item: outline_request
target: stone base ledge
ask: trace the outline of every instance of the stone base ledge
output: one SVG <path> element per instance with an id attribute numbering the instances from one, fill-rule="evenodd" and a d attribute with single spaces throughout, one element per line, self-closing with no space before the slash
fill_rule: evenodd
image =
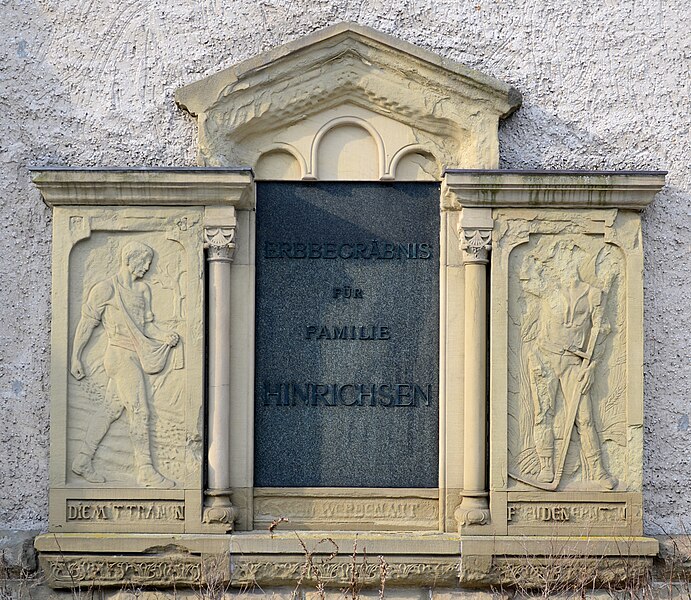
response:
<path id="1" fill-rule="evenodd" d="M 209 584 L 237 587 L 296 585 L 300 582 L 335 587 L 349 585 L 355 572 L 363 587 L 378 587 L 383 579 L 397 586 L 433 586 L 470 587 L 501 586 L 529 587 L 551 577 L 577 580 L 586 577 L 605 585 L 647 577 L 658 549 L 658 540 L 646 538 L 481 537 L 434 533 L 398 533 L 394 534 L 339 532 L 250 532 L 230 535 L 46 534 L 35 539 L 41 564 L 50 586 L 56 588 L 110 587 L 130 585 L 144 587 L 195 587 Z"/>
<path id="2" fill-rule="evenodd" d="M 414 589 L 392 586 L 385 586 L 384 599 L 389 600 L 535 600 L 546 598 L 540 590 L 514 592 L 510 590 L 473 590 L 438 587 Z M 634 588 L 620 590 L 602 589 L 579 589 L 550 594 L 550 598 L 561 600 L 629 600 L 633 597 L 651 600 L 688 600 L 690 585 L 653 581 Z M 326 590 L 322 592 L 308 586 L 296 591 L 294 587 L 284 586 L 275 588 L 224 591 L 213 597 L 219 600 L 346 600 L 352 598 L 350 590 Z M 98 595 L 99 600 L 200 600 L 202 591 L 194 589 L 159 590 L 125 589 L 99 590 Z M 74 592 L 69 590 L 53 590 L 37 581 L 3 580 L 4 590 L 12 600 L 74 600 Z M 380 600 L 379 589 L 358 589 L 355 597 L 364 600 Z"/>
<path id="3" fill-rule="evenodd" d="M 656 538 L 638 537 L 495 536 L 472 536 L 432 532 L 401 532 L 389 533 L 367 532 L 323 532 L 307 531 L 277 532 L 255 531 L 230 534 L 128 534 L 50 533 L 37 536 L 35 546 L 40 553 L 138 553 L 151 554 L 166 549 L 196 554 L 215 554 L 226 553 L 231 555 L 268 554 L 300 554 L 304 552 L 303 544 L 310 550 L 323 541 L 313 552 L 317 554 L 331 554 L 334 546 L 325 545 L 324 539 L 333 541 L 340 551 L 352 554 L 354 542 L 360 552 L 366 548 L 368 554 L 472 555 L 595 556 L 656 556 L 660 547 Z"/>

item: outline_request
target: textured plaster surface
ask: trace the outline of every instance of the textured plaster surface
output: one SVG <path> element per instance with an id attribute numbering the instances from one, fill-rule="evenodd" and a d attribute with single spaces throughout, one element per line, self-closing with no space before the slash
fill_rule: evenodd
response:
<path id="1" fill-rule="evenodd" d="M 500 135 L 503 168 L 668 169 L 668 186 L 643 217 L 646 266 L 646 347 L 645 504 L 647 533 L 691 531 L 691 369 L 689 359 L 691 312 L 688 300 L 691 271 L 691 173 L 688 168 L 691 42 L 687 1 L 589 0 L 572 3 L 550 0 L 517 3 L 453 0 L 313 0 L 178 0 L 174 3 L 96 0 L 3 0 L 0 4 L 0 206 L 2 225 L 0 244 L 0 528 L 33 529 L 47 525 L 49 383 L 50 213 L 29 181 L 27 165 L 117 166 L 194 165 L 196 129 L 193 119 L 174 105 L 173 90 L 277 45 L 338 21 L 350 20 L 379 29 L 513 84 L 523 95 L 523 107 L 503 124 Z"/>

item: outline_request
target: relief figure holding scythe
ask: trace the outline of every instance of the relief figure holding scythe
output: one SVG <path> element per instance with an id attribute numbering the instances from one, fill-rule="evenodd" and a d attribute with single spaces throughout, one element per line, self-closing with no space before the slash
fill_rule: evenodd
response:
<path id="1" fill-rule="evenodd" d="M 522 336 L 525 350 L 523 354 L 524 385 L 527 389 L 532 415 L 532 436 L 539 465 L 534 479 L 524 475 L 509 473 L 514 479 L 545 490 L 556 490 L 561 480 L 573 431 L 577 432 L 580 443 L 583 479 L 596 482 L 603 489 L 612 490 L 617 484 L 617 480 L 610 476 L 603 465 L 600 439 L 595 423 L 591 392 L 595 368 L 594 353 L 599 336 L 603 333 L 603 317 L 606 295 L 604 291 L 583 281 L 580 270 L 583 252 L 576 244 L 560 241 L 552 245 L 547 256 L 529 255 L 520 276 L 525 292 L 529 295 L 527 317 L 524 321 Z M 565 418 L 561 444 L 555 444 L 555 412 L 559 397 L 563 403 Z"/>
<path id="2" fill-rule="evenodd" d="M 140 281 L 150 268 L 154 253 L 150 246 L 137 242 L 131 242 L 122 247 L 120 268 L 115 276 L 96 283 L 90 290 L 81 311 L 81 317 L 75 332 L 70 371 L 78 381 L 86 376 L 82 355 L 95 329 L 102 325 L 107 337 L 107 345 L 103 358 L 103 364 L 108 380 L 105 395 L 105 409 L 92 416 L 81 446 L 71 466 L 74 473 L 93 483 L 105 483 L 105 477 L 94 469 L 92 462 L 95 452 L 114 421 L 126 411 L 137 474 L 137 482 L 143 486 L 171 488 L 176 484 L 157 471 L 152 462 L 150 432 L 150 411 L 146 375 L 159 373 L 165 368 L 170 353 L 180 343 L 177 332 L 163 330 L 155 324 L 151 304 L 151 291 L 147 283 Z M 174 368 L 182 368 L 181 356 L 178 356 Z"/>

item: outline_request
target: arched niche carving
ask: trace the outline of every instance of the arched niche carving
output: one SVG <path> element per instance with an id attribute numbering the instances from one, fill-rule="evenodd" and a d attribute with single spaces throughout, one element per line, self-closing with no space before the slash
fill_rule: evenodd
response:
<path id="1" fill-rule="evenodd" d="M 421 145 L 415 144 L 400 149 L 398 153 L 392 158 L 389 170 L 395 180 L 406 181 L 433 181 L 441 179 L 441 169 L 437 159 Z"/>
<path id="2" fill-rule="evenodd" d="M 311 155 L 312 175 L 314 179 L 331 180 L 343 179 L 358 180 L 371 180 L 385 178 L 385 150 L 383 141 L 377 130 L 365 120 L 352 117 L 341 117 L 324 125 L 317 133 L 312 144 Z"/>
<path id="3" fill-rule="evenodd" d="M 254 167 L 255 176 L 259 179 L 301 180 L 306 172 L 306 167 L 304 159 L 297 153 L 282 146 L 278 146 L 270 149 L 260 155 Z"/>
<path id="4" fill-rule="evenodd" d="M 253 166 L 258 179 L 295 179 L 299 168 L 300 180 L 439 180 L 444 168 L 497 168 L 499 156 L 497 131 L 499 120 L 514 111 L 520 104 L 520 96 L 514 88 L 488 76 L 371 29 L 351 23 L 341 23 L 275 49 L 177 90 L 176 101 L 199 119 L 198 163 L 205 166 Z M 341 152 L 335 139 L 358 149 L 354 152 Z M 372 141 L 376 147 L 376 157 L 369 156 Z M 369 153 L 366 161 L 360 151 Z"/>

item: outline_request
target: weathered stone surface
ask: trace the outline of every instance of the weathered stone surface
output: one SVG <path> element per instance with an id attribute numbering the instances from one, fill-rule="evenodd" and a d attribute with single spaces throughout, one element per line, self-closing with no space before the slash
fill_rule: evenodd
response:
<path id="1" fill-rule="evenodd" d="M 40 561 L 48 584 L 54 588 L 106 587 L 111 588 L 120 588 L 128 586 L 148 586 L 166 588 L 177 587 L 194 587 L 207 584 L 204 561 L 198 556 L 178 555 L 128 557 L 87 555 L 81 556 L 47 555 L 41 554 Z M 213 581 L 227 581 L 227 572 L 220 571 L 220 575 L 213 572 Z"/>
<path id="2" fill-rule="evenodd" d="M 337 592 L 333 592 L 329 591 L 324 593 L 317 591 L 306 591 L 304 595 L 304 600 L 345 600 L 352 599 L 354 594 L 356 598 L 364 600 L 376 600 L 381 599 L 380 590 L 360 590 L 356 587 L 353 589 L 347 589 Z M 415 590 L 387 589 L 385 584 L 383 590 L 384 597 L 388 600 L 427 600 L 429 597 L 429 591 L 425 589 Z"/>
<path id="3" fill-rule="evenodd" d="M 10 576 L 27 575 L 34 572 L 37 566 L 36 555 L 33 545 L 34 537 L 39 532 L 35 531 L 0 530 L 0 568 L 3 572 L 3 577 Z"/>
<path id="4" fill-rule="evenodd" d="M 584 589 L 576 587 L 570 590 L 553 594 L 546 590 L 520 591 L 498 591 L 488 592 L 437 587 L 413 591 L 385 585 L 384 596 L 386 600 L 477 600 L 528 600 L 549 598 L 559 600 L 627 600 L 633 597 L 642 597 L 654 600 L 685 600 L 689 594 L 689 584 L 672 584 L 660 581 L 619 589 Z M 180 589 L 154 592 L 140 589 L 111 591 L 103 590 L 94 593 L 107 600 L 197 600 L 201 598 L 211 598 L 221 600 L 322 600 L 349 600 L 353 598 L 351 591 L 335 592 L 330 591 L 320 592 L 310 590 L 289 588 L 241 590 L 233 589 L 214 591 L 201 588 L 192 590 Z M 70 590 L 53 590 L 35 581 L 8 580 L 3 582 L 3 592 L 13 600 L 73 600 L 75 592 Z M 379 591 L 361 590 L 355 597 L 370 600 L 380 599 Z M 81 590 L 82 595 L 88 592 Z"/>
<path id="5" fill-rule="evenodd" d="M 687 534 L 674 535 L 656 536 L 660 545 L 659 553 L 654 562 L 654 574 L 656 578 L 662 581 L 678 581 L 691 582 L 691 540 Z"/>
<path id="6" fill-rule="evenodd" d="M 498 591 L 485 591 L 463 590 L 456 590 L 452 591 L 441 589 L 433 589 L 431 592 L 431 600 L 507 600 L 511 597 L 509 593 Z"/>
<path id="7" fill-rule="evenodd" d="M 301 600 L 305 595 L 303 590 L 295 590 L 295 588 L 276 588 L 268 590 L 258 588 L 240 592 L 230 591 L 223 596 L 223 600 L 229 600 L 233 599 L 242 600 Z"/>
<path id="8" fill-rule="evenodd" d="M 495 559 L 495 583 L 507 587 L 535 593 L 540 592 L 550 597 L 568 593 L 573 590 L 593 590 L 599 588 L 622 589 L 646 589 L 651 581 L 651 559 L 635 557 L 560 557 L 556 556 L 534 557 L 518 557 L 499 557 Z M 486 583 L 493 583 L 489 578 Z"/>
<path id="9" fill-rule="evenodd" d="M 261 560 L 251 561 L 239 561 L 234 565 L 233 586 L 264 586 L 287 585 L 298 582 L 308 588 L 319 586 L 341 589 L 353 583 L 353 563 L 346 557 L 335 560 L 325 557 L 309 557 L 292 557 L 285 562 Z M 376 588 L 381 586 L 382 577 L 393 586 L 416 587 L 420 588 L 435 584 L 449 586 L 457 584 L 457 561 L 450 558 L 440 561 L 427 559 L 423 562 L 390 562 L 382 563 L 371 557 L 365 564 L 362 558 L 358 557 L 355 567 L 358 585 L 369 588 Z"/>

